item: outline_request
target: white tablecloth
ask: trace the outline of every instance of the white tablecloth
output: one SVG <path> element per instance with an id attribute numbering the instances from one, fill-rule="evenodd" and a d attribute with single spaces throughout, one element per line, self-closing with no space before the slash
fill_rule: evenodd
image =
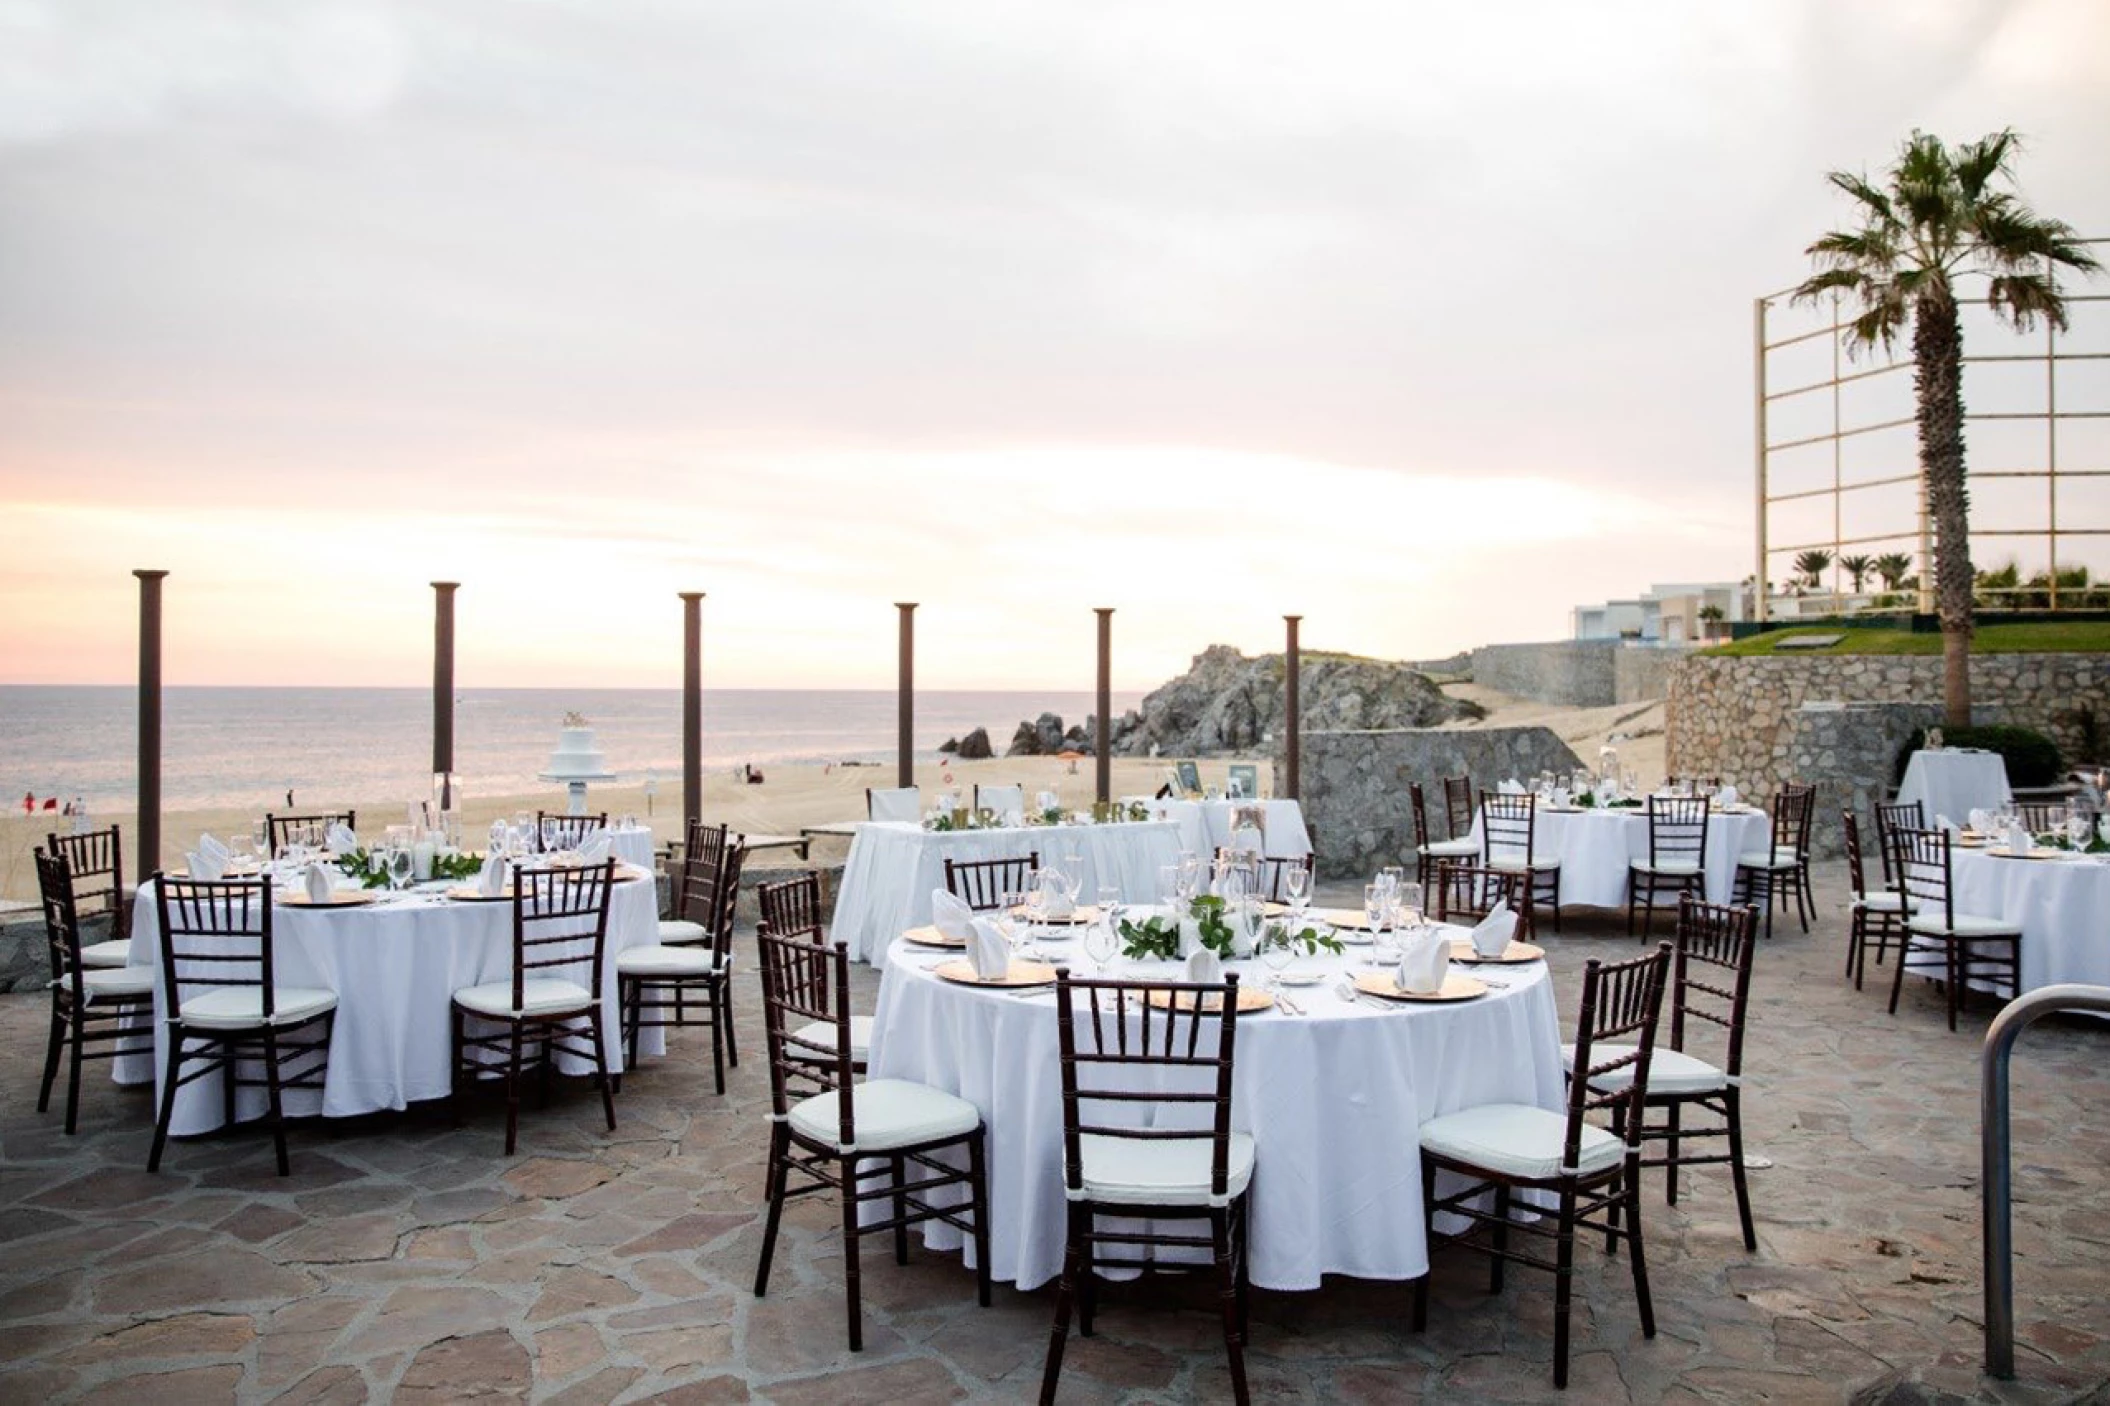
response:
<path id="1" fill-rule="evenodd" d="M 612 854 L 619 860 L 649 871 L 655 867 L 656 836 L 650 828 L 642 826 L 623 827 L 610 826 Z"/>
<path id="2" fill-rule="evenodd" d="M 2022 931 L 2020 992 L 2068 982 L 2110 986 L 2110 864 L 2091 857 L 2066 860 L 2018 859 L 1960 847 L 1954 851 L 1952 865 L 1956 910 L 1961 914 L 1999 918 L 2018 925 Z"/>
<path id="3" fill-rule="evenodd" d="M 1939 817 L 1946 816 L 1959 826 L 1967 825 L 1971 809 L 2000 809 L 2013 800 L 2003 757 L 1996 752 L 1945 749 L 1939 752 L 1915 751 L 1910 758 L 1897 797 L 1898 803 L 1921 802 L 1927 824 L 1934 827 Z"/>
<path id="4" fill-rule="evenodd" d="M 1159 867 L 1177 862 L 1181 846 L 1177 824 L 1167 820 L 1108 824 L 934 832 L 903 822 L 865 822 L 858 826 L 844 870 L 830 933 L 831 940 L 845 942 L 852 959 L 875 963 L 900 932 L 931 922 L 931 892 L 944 886 L 944 859 L 979 860 L 1022 856 L 1037 850 L 1045 864 L 1072 850 L 1082 858 L 1080 898 L 1095 902 L 1100 884 L 1117 884 L 1128 902 L 1156 901 Z"/>
<path id="5" fill-rule="evenodd" d="M 1479 1103 L 1502 1101 L 1564 1107 L 1559 1028 L 1553 989 L 1543 964 L 1498 969 L 1513 986 L 1461 1004 L 1383 1007 L 1343 1003 L 1328 982 L 1292 993 L 1310 1014 L 1297 1018 L 1270 1011 L 1239 1019 L 1233 1125 L 1254 1135 L 1258 1147 L 1251 1206 L 1251 1278 L 1257 1286 L 1283 1290 L 1317 1289 L 1326 1273 L 1398 1281 L 1426 1273 L 1427 1253 L 1417 1128 L 1426 1119 Z M 921 1081 L 964 1097 L 979 1107 L 988 1129 L 992 1275 L 1026 1289 L 1045 1283 L 1060 1272 L 1066 1228 L 1062 1175 L 1060 1077 L 1053 994 L 1023 997 L 944 983 L 924 970 L 936 953 L 904 943 L 892 948 L 877 1006 L 870 1075 Z M 949 1226 L 932 1222 L 924 1231 L 933 1248 L 959 1249 L 962 1237 Z M 1264 979 L 1258 964 L 1243 963 L 1242 983 Z M 1174 975 L 1173 964 L 1150 964 L 1156 976 Z M 1345 959 L 1304 959 L 1327 970 Z M 1111 974 L 1143 970 L 1118 964 Z"/>
<path id="6" fill-rule="evenodd" d="M 285 1109 L 290 1116 L 348 1116 L 405 1107 L 407 1103 L 447 1096 L 451 1086 L 450 1010 L 452 993 L 461 987 L 510 978 L 512 904 L 418 900 L 328 911 L 273 906 L 275 975 L 280 986 L 330 989 L 339 996 L 323 1092 L 289 1092 Z M 614 971 L 616 952 L 657 941 L 657 895 L 650 879 L 634 879 L 612 887 L 604 971 L 603 1034 L 610 1070 L 621 1071 L 623 1054 Z M 156 1046 L 152 1070 L 137 1058 L 118 1059 L 114 1077 L 129 1084 L 154 1080 L 158 1091 L 167 1055 L 154 885 L 141 884 L 135 908 L 130 961 L 155 966 Z M 180 1091 L 171 1128 L 177 1135 L 209 1131 L 222 1123 L 219 1082 L 208 1077 Z M 265 1091 L 244 1089 L 237 1110 L 245 1119 L 264 1111 Z M 664 1050 L 660 1031 L 641 1032 L 641 1052 Z"/>
<path id="7" fill-rule="evenodd" d="M 1648 858 L 1649 831 L 1646 809 L 1582 809 L 1558 811 L 1541 808 L 1537 813 L 1534 840 L 1535 858 L 1560 860 L 1560 900 L 1563 905 L 1614 909 L 1625 906 L 1630 860 Z M 1756 808 L 1739 812 L 1710 814 L 1707 844 L 1706 895 L 1709 902 L 1727 903 L 1732 895 L 1737 857 L 1742 852 L 1765 852 L 1770 846 L 1770 817 Z M 1480 823 L 1476 818 L 1472 838 L 1482 841 Z"/>
<path id="8" fill-rule="evenodd" d="M 1298 801 L 1289 799 L 1257 801 L 1151 799 L 1147 803 L 1155 817 L 1174 821 L 1180 827 L 1181 847 L 1206 859 L 1230 842 L 1232 814 L 1235 807 L 1259 806 L 1264 814 L 1265 854 L 1272 857 L 1294 857 L 1312 853 L 1312 846 Z"/>

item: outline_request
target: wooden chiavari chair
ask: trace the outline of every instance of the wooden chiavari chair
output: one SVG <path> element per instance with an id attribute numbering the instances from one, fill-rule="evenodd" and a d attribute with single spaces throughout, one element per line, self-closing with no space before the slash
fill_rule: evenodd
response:
<path id="1" fill-rule="evenodd" d="M 2010 999 L 2019 993 L 2020 928 L 2004 919 L 1962 914 L 1955 912 L 1951 834 L 1945 830 L 1900 829 L 1892 831 L 1893 865 L 1908 912 L 1905 921 L 1906 934 L 1894 974 L 1889 1011 L 1894 1016 L 1906 973 L 1931 976 L 1945 985 L 1949 1029 L 1954 1032 L 1965 989 L 1975 977 L 2005 985 Z"/>
<path id="2" fill-rule="evenodd" d="M 1532 886 L 1524 874 L 1485 867 L 1470 860 L 1444 859 L 1437 864 L 1431 882 L 1424 887 L 1426 905 L 1432 919 L 1438 923 L 1467 921 L 1477 922 L 1498 908 L 1506 906 L 1518 916 L 1514 940 L 1524 942 L 1534 941 L 1535 921 Z"/>
<path id="3" fill-rule="evenodd" d="M 1636 896 L 1642 897 L 1645 911 L 1642 927 L 1643 942 L 1651 935 L 1656 894 L 1667 890 L 1681 897 L 1697 889 L 1704 898 L 1709 827 L 1709 801 L 1704 797 L 1668 797 L 1651 795 L 1647 802 L 1649 849 L 1647 858 L 1630 860 L 1628 868 L 1627 927 L 1630 936 L 1634 931 L 1634 912 Z"/>
<path id="4" fill-rule="evenodd" d="M 820 947 L 825 944 L 822 899 L 818 873 L 809 870 L 788 880 L 760 886 L 758 895 L 761 919 L 771 933 L 783 940 L 806 940 Z M 870 1016 L 849 1016 L 852 1073 L 865 1073 L 873 1024 Z M 818 1043 L 829 1043 L 833 1039 L 817 1024 L 794 1030 L 789 1048 L 794 1058 Z M 826 971 L 819 972 L 819 980 L 826 981 Z"/>
<path id="5" fill-rule="evenodd" d="M 123 967 L 129 964 L 130 910 L 124 894 L 121 833 L 115 824 L 100 830 L 68 834 L 48 833 L 46 852 L 64 860 L 70 873 L 75 916 L 82 927 L 99 919 L 106 923 L 106 939 L 81 946 L 81 960 L 87 967 Z"/>
<path id="6" fill-rule="evenodd" d="M 1427 819 L 1424 793 L 1419 783 L 1409 783 L 1409 795 L 1417 852 L 1417 881 L 1427 888 L 1438 862 L 1448 859 L 1471 861 L 1478 857 L 1480 845 L 1469 835 L 1439 840 L 1432 836 Z"/>
<path id="7" fill-rule="evenodd" d="M 606 828 L 608 821 L 607 813 L 574 815 L 538 811 L 536 817 L 535 842 L 538 853 L 552 853 L 576 849 L 595 833 Z"/>
<path id="8" fill-rule="evenodd" d="M 727 1057 L 738 1067 L 730 989 L 735 960 L 733 946 L 734 902 L 746 848 L 736 843 L 727 848 L 716 888 L 716 910 L 706 915 L 710 939 L 704 943 L 664 944 L 629 948 L 617 953 L 615 967 L 628 1050 L 625 1068 L 634 1069 L 638 1064 L 640 1031 L 702 1025 L 710 1029 L 716 1092 L 724 1094 Z"/>
<path id="9" fill-rule="evenodd" d="M 1784 894 L 1794 897 L 1801 929 L 1806 933 L 1813 904 L 1808 876 L 1808 843 L 1815 798 L 1814 789 L 1789 783 L 1775 796 L 1771 813 L 1770 843 L 1767 850 L 1746 852 L 1738 856 L 1732 899 L 1738 903 L 1763 904 L 1765 913 L 1764 934 L 1770 941 L 1774 909 Z"/>
<path id="10" fill-rule="evenodd" d="M 1511 794 L 1483 791 L 1480 798 L 1482 862 L 1485 867 L 1528 876 L 1534 909 L 1543 904 L 1550 906 L 1555 933 L 1561 931 L 1560 884 L 1560 859 L 1536 856 L 1535 848 L 1536 794 Z"/>
<path id="11" fill-rule="evenodd" d="M 971 861 L 958 861 L 947 857 L 944 864 L 945 882 L 948 891 L 965 902 L 976 912 L 988 912 L 1001 908 L 1004 894 L 1022 892 L 1028 890 L 1031 874 L 1041 866 L 1040 853 L 1034 849 L 1025 856 Z"/>
<path id="12" fill-rule="evenodd" d="M 326 848 L 328 831 L 332 826 L 340 824 L 356 833 L 356 812 L 349 809 L 343 812 L 296 815 L 266 814 L 266 834 L 272 856 L 277 856 L 288 844 L 298 844 L 317 849 Z"/>
<path id="13" fill-rule="evenodd" d="M 91 966 L 85 962 L 77 908 L 77 883 L 64 856 L 39 849 L 35 855 L 50 963 L 51 1029 L 37 1109 L 46 1113 L 63 1051 L 69 1056 L 65 1133 L 76 1134 L 84 1061 L 109 1059 L 137 1053 L 152 1057 L 153 969 L 149 966 Z"/>
<path id="14" fill-rule="evenodd" d="M 1846 974 L 1852 976 L 1857 990 L 1862 989 L 1868 948 L 1873 941 L 1879 966 L 1884 962 L 1891 940 L 1904 941 L 1905 902 L 1902 894 L 1888 888 L 1871 891 L 1866 884 L 1864 855 L 1857 818 L 1850 807 L 1842 810 L 1842 824 L 1852 897 L 1849 942 L 1846 960 Z M 1887 859 L 1882 866 L 1887 877 L 1890 865 Z"/>

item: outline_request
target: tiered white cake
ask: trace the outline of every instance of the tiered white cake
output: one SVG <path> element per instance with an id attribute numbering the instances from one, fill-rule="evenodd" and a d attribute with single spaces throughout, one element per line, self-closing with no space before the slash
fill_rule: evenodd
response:
<path id="1" fill-rule="evenodd" d="M 552 755 L 543 776 L 549 780 L 604 779 L 609 776 L 604 755 L 596 746 L 594 730 L 589 726 L 567 726 L 561 729 L 559 743 Z"/>

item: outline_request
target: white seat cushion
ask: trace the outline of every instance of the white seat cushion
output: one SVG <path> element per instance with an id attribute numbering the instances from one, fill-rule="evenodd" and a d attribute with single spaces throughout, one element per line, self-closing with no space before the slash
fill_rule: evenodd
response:
<path id="1" fill-rule="evenodd" d="M 1646 1091 L 1651 1095 L 1710 1093 L 1726 1089 L 1729 1081 L 1724 1072 L 1703 1060 L 1667 1047 L 1659 1047 L 1653 1052 Z M 1606 1091 L 1618 1091 L 1631 1087 L 1633 1068 L 1629 1065 L 1605 1073 L 1592 1080 L 1593 1087 Z M 1602 1045 L 1593 1048 L 1593 1061 L 1603 1063 L 1631 1056 L 1633 1046 Z M 1563 1068 L 1573 1074 L 1575 1046 L 1563 1044 Z"/>
<path id="2" fill-rule="evenodd" d="M 185 1025 L 206 1029 L 236 1029 L 266 1025 L 262 1009 L 261 987 L 216 987 L 183 1001 L 179 1017 Z M 280 1026 L 299 1023 L 332 1010 L 336 1005 L 335 993 L 319 989 L 283 987 L 275 989 L 275 1011 L 270 1023 Z"/>
<path id="3" fill-rule="evenodd" d="M 83 946 L 80 953 L 81 965 L 91 968 L 122 968 L 130 963 L 130 941 L 123 939 L 112 939 Z"/>
<path id="4" fill-rule="evenodd" d="M 718 971 L 720 966 L 717 954 L 709 948 L 658 945 L 626 949 L 617 956 L 616 966 L 619 975 L 646 977 L 653 976 L 670 978 L 706 976 Z"/>
<path id="5" fill-rule="evenodd" d="M 658 922 L 658 939 L 661 944 L 699 943 L 706 940 L 707 933 L 701 924 L 681 919 L 671 919 Z"/>
<path id="6" fill-rule="evenodd" d="M 1485 867 L 1507 873 L 1524 873 L 1528 869 L 1521 854 L 1501 857 L 1490 857 Z M 1542 858 L 1535 858 L 1529 866 L 1529 870 L 1541 873 L 1558 870 L 1561 862 L 1556 858 Z"/>
<path id="7" fill-rule="evenodd" d="M 1477 857 L 1479 850 L 1478 842 L 1468 837 L 1466 838 L 1433 841 L 1419 847 L 1421 852 L 1432 856 L 1451 857 Z"/>
<path id="8" fill-rule="evenodd" d="M 798 1043 L 787 1045 L 785 1053 L 788 1058 L 825 1062 L 833 1059 L 834 1027 L 830 1022 L 815 1021 L 799 1027 L 790 1038 Z M 873 1024 L 873 1017 L 853 1015 L 850 1019 L 851 1057 L 854 1063 L 866 1063 Z M 825 1050 L 808 1047 L 825 1046 Z"/>
<path id="9" fill-rule="evenodd" d="M 923 1084 L 902 1080 L 885 1079 L 855 1084 L 853 1096 L 857 1151 L 878 1152 L 961 1136 L 980 1126 L 980 1115 L 975 1106 L 965 1100 Z M 791 1108 L 787 1119 L 795 1134 L 840 1150 L 838 1096 L 832 1091 L 807 1098 Z"/>
<path id="10" fill-rule="evenodd" d="M 579 984 L 556 978 L 530 978 L 523 983 L 523 1007 L 517 1011 L 512 1008 L 512 984 L 510 979 L 459 989 L 453 995 L 454 1002 L 473 1013 L 499 1018 L 521 1015 L 547 1015 L 569 1010 L 586 1011 L 594 1006 L 594 997 Z"/>
<path id="11" fill-rule="evenodd" d="M 148 966 L 83 968 L 81 973 L 85 995 L 91 1003 L 99 997 L 114 999 L 150 995 L 153 989 L 154 969 Z"/>
<path id="12" fill-rule="evenodd" d="M 1653 863 L 1643 859 L 1630 860 L 1630 868 L 1639 873 L 1673 877 L 1693 877 L 1701 873 L 1699 863 L 1693 860 L 1665 860 Z"/>
<path id="13" fill-rule="evenodd" d="M 1962 914 L 1955 915 L 1953 929 L 1944 928 L 1943 914 L 1938 911 L 1929 911 L 1913 917 L 1906 924 L 1912 932 L 1933 935 L 1942 935 L 1951 931 L 1958 935 L 1968 937 L 1997 937 L 2020 936 L 2020 928 L 2015 924 L 2002 919 Z"/>
<path id="14" fill-rule="evenodd" d="M 1561 1175 L 1566 1115 L 1520 1104 L 1489 1104 L 1438 1117 L 1420 1125 L 1420 1144 L 1424 1151 L 1512 1178 L 1543 1180 Z M 1622 1161 L 1625 1149 L 1622 1140 L 1587 1122 L 1581 1132 L 1579 1175 L 1602 1171 Z"/>
<path id="15" fill-rule="evenodd" d="M 1901 895 L 1894 892 L 1874 892 L 1855 900 L 1853 906 L 1869 912 L 1900 913 L 1906 909 Z"/>
<path id="16" fill-rule="evenodd" d="M 1175 1206 L 1206 1206 L 1210 1203 L 1211 1139 L 1205 1135 L 1175 1140 L 1145 1140 L 1086 1134 L 1079 1139 L 1085 1195 L 1091 1201 L 1112 1204 Z M 1254 1140 L 1246 1133 L 1232 1132 L 1228 1148 L 1226 1194 L 1230 1199 L 1242 1194 L 1250 1184 L 1255 1158 Z"/>
<path id="17" fill-rule="evenodd" d="M 1753 851 L 1741 853 L 1737 861 L 1739 867 L 1758 869 L 1784 869 L 1800 867 L 1800 857 L 1791 847 L 1780 847 L 1769 851 Z"/>

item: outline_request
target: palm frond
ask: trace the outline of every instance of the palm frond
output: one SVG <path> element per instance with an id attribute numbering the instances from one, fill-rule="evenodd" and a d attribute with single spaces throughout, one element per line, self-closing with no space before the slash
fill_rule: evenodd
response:
<path id="1" fill-rule="evenodd" d="M 1966 202 L 1974 204 L 1982 199 L 1995 178 L 2009 174 L 2010 157 L 2021 150 L 2021 138 L 2010 128 L 1988 135 L 1977 142 L 1961 144 L 1956 152 L 1954 172 L 1957 185 Z"/>
<path id="2" fill-rule="evenodd" d="M 2001 274 L 1991 279 L 1988 295 L 1989 306 L 1997 314 L 2002 315 L 2020 331 L 2031 331 L 2040 317 L 2054 329 L 2065 330 L 2068 324 L 2065 303 L 2050 278 L 2039 274 Z"/>
<path id="3" fill-rule="evenodd" d="M 1827 269 L 1813 275 L 1798 286 L 1791 295 L 1791 303 L 1798 304 L 1818 301 L 1825 293 L 1860 294 L 1878 281 L 1867 272 L 1859 268 L 1840 267 Z"/>
<path id="4" fill-rule="evenodd" d="M 1867 207 L 1874 219 L 1886 223 L 1893 222 L 1895 217 L 1890 199 L 1863 176 L 1851 172 L 1833 171 L 1825 177 L 1831 184 Z"/>

